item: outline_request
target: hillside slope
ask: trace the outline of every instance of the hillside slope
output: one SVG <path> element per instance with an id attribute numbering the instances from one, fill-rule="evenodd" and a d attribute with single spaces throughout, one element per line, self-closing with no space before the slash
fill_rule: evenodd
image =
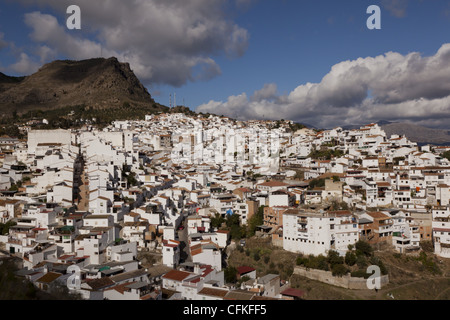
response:
<path id="1" fill-rule="evenodd" d="M 9 114 L 15 111 L 20 114 L 30 110 L 48 110 L 61 108 L 69 106 L 84 105 L 89 108 L 102 109 L 120 107 L 127 103 L 135 105 L 153 107 L 155 103 L 150 94 L 142 84 L 131 69 L 129 63 L 122 63 L 113 57 L 108 59 L 100 58 L 90 59 L 81 61 L 59 60 L 46 64 L 35 73 L 26 77 L 10 77 L 0 73 L 0 113 Z"/>

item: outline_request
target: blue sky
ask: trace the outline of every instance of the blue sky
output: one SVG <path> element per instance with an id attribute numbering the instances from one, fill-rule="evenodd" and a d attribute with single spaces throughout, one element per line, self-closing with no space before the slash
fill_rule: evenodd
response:
<path id="1" fill-rule="evenodd" d="M 30 0 L 0 0 L 0 71 L 12 75 L 24 75 L 35 71 L 41 64 L 56 59 L 81 59 L 99 56 L 100 46 L 104 55 L 116 55 L 121 60 L 128 60 L 155 99 L 162 104 L 169 105 L 169 94 L 176 93 L 178 104 L 186 103 L 191 109 L 228 115 L 239 118 L 288 118 L 320 126 L 330 126 L 380 120 L 409 121 L 433 127 L 446 127 L 450 113 L 446 99 L 450 94 L 445 75 L 433 76 L 433 66 L 440 63 L 444 66 L 447 48 L 442 47 L 450 41 L 450 1 L 434 0 L 387 0 L 377 1 L 355 0 L 331 1 L 267 0 L 198 0 L 98 1 Z M 81 7 L 82 31 L 65 29 L 66 9 L 69 4 L 77 4 Z M 382 30 L 367 30 L 367 7 L 373 4 L 381 7 Z M 416 83 L 412 83 L 415 67 L 426 65 Z M 440 83 L 423 91 L 420 81 Z M 401 56 L 386 57 L 387 52 L 397 53 Z M 363 89 L 354 91 L 354 86 L 363 83 Z M 375 62 L 370 59 L 381 56 L 380 61 Z M 411 108 L 418 108 L 416 113 L 410 112 Z M 342 74 L 338 81 L 335 74 Z M 390 75 L 398 67 L 399 71 Z"/>
<path id="2" fill-rule="evenodd" d="M 244 56 L 235 60 L 220 59 L 218 63 L 222 66 L 223 74 L 206 84 L 201 83 L 178 90 L 178 94 L 189 96 L 189 92 L 194 88 L 201 91 L 205 88 L 205 93 L 198 95 L 201 99 L 191 98 L 198 103 L 210 99 L 225 99 L 230 95 L 245 92 L 249 94 L 263 87 L 265 83 L 276 83 L 281 93 L 291 91 L 298 85 L 309 82 L 319 82 L 330 70 L 333 65 L 342 61 L 361 57 L 374 56 L 390 51 L 406 54 L 415 51 L 428 55 L 434 54 L 443 43 L 450 42 L 450 34 L 443 30 L 450 30 L 450 17 L 445 16 L 444 12 L 449 6 L 449 1 L 409 1 L 404 17 L 396 17 L 381 5 L 380 1 L 347 0 L 343 1 L 300 1 L 296 0 L 276 1 L 258 1 L 249 11 L 238 16 L 238 24 L 249 30 L 250 36 L 249 47 Z M 369 16 L 366 11 L 369 4 L 379 4 L 382 9 L 382 29 L 369 31 L 366 26 L 366 21 Z"/>

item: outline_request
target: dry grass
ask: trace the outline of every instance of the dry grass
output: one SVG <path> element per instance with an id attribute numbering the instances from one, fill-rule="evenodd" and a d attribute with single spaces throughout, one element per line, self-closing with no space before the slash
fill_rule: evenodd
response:
<path id="1" fill-rule="evenodd" d="M 255 268 L 258 276 L 264 275 L 270 273 L 279 274 L 282 280 L 288 280 L 292 274 L 295 264 L 297 256 L 296 254 L 286 251 L 272 245 L 269 239 L 264 239 L 252 238 L 247 241 L 245 248 L 242 250 L 234 250 L 228 259 L 228 265 L 233 267 L 248 266 Z"/>
<path id="2" fill-rule="evenodd" d="M 234 250 L 228 260 L 229 265 L 236 267 L 246 265 L 255 268 L 258 276 L 270 273 L 279 274 L 282 280 L 289 280 L 291 287 L 300 289 L 306 292 L 306 299 L 311 300 L 391 300 L 393 295 L 395 300 L 450 300 L 450 259 L 439 259 L 431 253 L 427 253 L 427 258 L 430 263 L 434 263 L 439 269 L 439 273 L 434 272 L 437 268 L 428 268 L 418 257 L 401 255 L 389 250 L 376 252 L 377 257 L 381 258 L 389 273 L 390 283 L 377 292 L 373 290 L 351 290 L 333 286 L 296 275 L 291 275 L 296 263 L 297 254 L 291 253 L 277 247 L 272 246 L 269 239 L 249 239 L 244 250 Z M 260 259 L 254 259 L 256 252 Z"/>

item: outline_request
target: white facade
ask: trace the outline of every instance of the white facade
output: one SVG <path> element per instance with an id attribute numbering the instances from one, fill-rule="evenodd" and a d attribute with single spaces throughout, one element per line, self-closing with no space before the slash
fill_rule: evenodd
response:
<path id="1" fill-rule="evenodd" d="M 448 207 L 444 209 L 434 209 L 432 214 L 433 216 L 432 226 L 435 252 L 436 255 L 446 258 L 450 258 L 450 210 Z"/>
<path id="2" fill-rule="evenodd" d="M 70 130 L 57 129 L 59 130 L 30 130 L 28 133 L 28 142 L 27 140 L 28 148 L 28 154 L 35 154 L 38 144 L 59 144 L 67 146 L 70 146 L 72 141 L 72 136 Z"/>
<path id="3" fill-rule="evenodd" d="M 348 250 L 348 245 L 354 245 L 359 239 L 358 226 L 351 214 L 339 215 L 324 213 L 325 214 L 316 213 L 294 212 L 297 210 L 288 210 L 283 215 L 283 249 L 288 251 L 306 254 L 321 255 L 326 255 L 329 250 L 334 250 L 344 252 Z"/>

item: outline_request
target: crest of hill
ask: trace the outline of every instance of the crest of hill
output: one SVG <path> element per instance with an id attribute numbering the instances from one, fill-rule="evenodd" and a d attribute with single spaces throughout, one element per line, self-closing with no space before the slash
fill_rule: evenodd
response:
<path id="1" fill-rule="evenodd" d="M 45 65 L 32 75 L 24 77 L 11 77 L 0 73 L 0 113 L 7 114 L 13 111 L 21 113 L 31 110 L 48 110 L 61 108 L 69 106 L 84 105 L 89 108 L 98 109 L 105 109 L 117 107 L 121 107 L 126 103 L 144 107 L 155 107 L 155 102 L 148 91 L 142 84 L 131 69 L 129 64 L 120 62 L 113 57 L 108 59 L 98 58 L 79 61 L 63 60 L 54 61 Z M 162 106 L 158 105 L 159 111 L 164 111 Z"/>
<path id="2" fill-rule="evenodd" d="M 386 133 L 389 136 L 396 134 L 397 135 L 403 135 L 412 141 L 416 142 L 420 145 L 430 144 L 441 145 L 446 145 L 450 144 L 450 131 L 443 129 L 433 129 L 410 123 L 388 123 L 380 126 Z"/>

